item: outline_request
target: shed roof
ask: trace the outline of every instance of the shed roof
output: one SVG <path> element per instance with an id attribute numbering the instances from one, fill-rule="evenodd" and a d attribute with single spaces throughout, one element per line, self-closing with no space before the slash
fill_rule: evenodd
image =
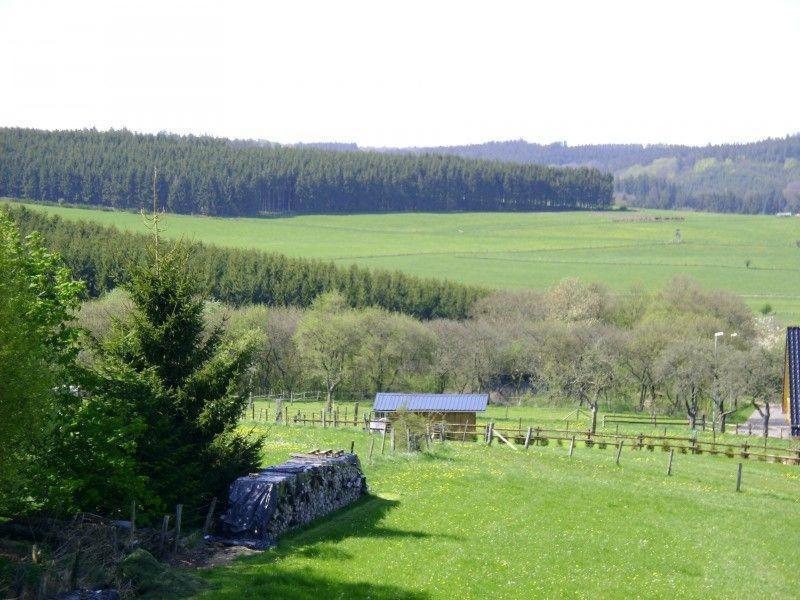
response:
<path id="1" fill-rule="evenodd" d="M 373 407 L 373 411 L 390 412 L 402 407 L 410 411 L 453 412 L 472 412 L 485 411 L 488 403 L 488 394 L 465 394 L 447 393 L 441 394 L 421 393 L 377 393 Z"/>

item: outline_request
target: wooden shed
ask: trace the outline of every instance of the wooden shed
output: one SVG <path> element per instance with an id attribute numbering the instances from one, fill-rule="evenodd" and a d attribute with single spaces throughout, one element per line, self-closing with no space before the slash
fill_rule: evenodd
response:
<path id="1" fill-rule="evenodd" d="M 783 411 L 789 421 L 791 436 L 800 436 L 800 327 L 787 327 L 783 392 Z"/>
<path id="2" fill-rule="evenodd" d="M 373 407 L 373 412 L 376 419 L 386 419 L 391 421 L 393 413 L 402 408 L 410 412 L 424 416 L 434 422 L 445 422 L 451 425 L 475 425 L 477 412 L 485 412 L 488 402 L 488 394 L 468 394 L 446 393 L 441 394 L 423 393 L 377 393 Z"/>

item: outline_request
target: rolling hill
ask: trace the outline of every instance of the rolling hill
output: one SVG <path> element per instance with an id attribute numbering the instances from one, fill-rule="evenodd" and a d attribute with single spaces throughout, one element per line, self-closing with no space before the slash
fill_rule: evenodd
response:
<path id="1" fill-rule="evenodd" d="M 630 211 L 588 212 L 580 211 L 556 213 L 472 213 L 434 214 L 428 213 L 336 216 L 316 215 L 268 219 L 248 218 L 229 219 L 176 215 L 166 216 L 166 236 L 194 239 L 221 246 L 266 250 L 293 256 L 326 259 L 341 265 L 355 264 L 495 288 L 542 289 L 567 276 L 606 283 L 613 290 L 622 293 L 637 285 L 652 290 L 662 287 L 678 274 L 693 277 L 707 287 L 725 289 L 740 294 L 754 310 L 769 304 L 778 316 L 787 321 L 800 321 L 800 219 L 668 211 Z M 73 220 L 89 220 L 131 231 L 144 231 L 140 215 L 133 213 L 38 205 L 39 209 Z M 676 230 L 680 230 L 680 243 L 676 243 Z"/>

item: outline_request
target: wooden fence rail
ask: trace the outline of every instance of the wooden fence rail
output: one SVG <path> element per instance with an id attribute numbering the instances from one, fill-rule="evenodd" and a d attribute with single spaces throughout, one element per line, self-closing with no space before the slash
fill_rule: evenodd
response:
<path id="1" fill-rule="evenodd" d="M 662 417 L 652 415 L 633 415 L 605 414 L 602 418 L 603 427 L 607 424 L 647 424 L 655 426 L 680 426 L 689 427 L 689 420 L 684 418 Z M 704 414 L 696 419 L 696 425 L 705 431 L 706 427 L 706 417 Z"/>
<path id="2" fill-rule="evenodd" d="M 609 446 L 617 448 L 622 444 L 634 450 L 646 449 L 652 451 L 659 447 L 666 452 L 674 449 L 680 453 L 722 455 L 732 457 L 749 458 L 796 465 L 800 465 L 800 447 L 785 447 L 768 445 L 766 437 L 763 443 L 737 443 L 708 441 L 692 436 L 675 436 L 642 433 L 636 434 L 597 432 L 593 433 L 587 430 L 545 427 L 498 427 L 492 422 L 486 424 L 458 424 L 438 423 L 429 428 L 426 438 L 464 442 L 482 440 L 490 445 L 495 439 L 513 447 L 520 445 L 527 449 L 530 445 L 543 446 L 552 441 L 561 444 L 565 442 L 577 443 L 604 448 Z M 296 424 L 329 427 L 361 427 L 365 430 L 370 430 L 370 419 L 366 416 L 361 419 L 343 419 L 332 413 L 319 412 L 308 416 L 299 412 L 290 420 Z M 382 422 L 387 435 L 392 431 L 391 421 Z"/>

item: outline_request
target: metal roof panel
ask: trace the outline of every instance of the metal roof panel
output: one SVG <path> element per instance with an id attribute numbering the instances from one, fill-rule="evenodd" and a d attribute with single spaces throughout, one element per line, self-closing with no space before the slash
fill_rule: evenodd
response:
<path id="1" fill-rule="evenodd" d="M 466 394 L 446 393 L 442 394 L 420 393 L 377 393 L 373 407 L 373 411 L 388 412 L 394 411 L 401 407 L 411 411 L 450 412 L 481 412 L 486 410 L 488 399 L 488 394 Z"/>

